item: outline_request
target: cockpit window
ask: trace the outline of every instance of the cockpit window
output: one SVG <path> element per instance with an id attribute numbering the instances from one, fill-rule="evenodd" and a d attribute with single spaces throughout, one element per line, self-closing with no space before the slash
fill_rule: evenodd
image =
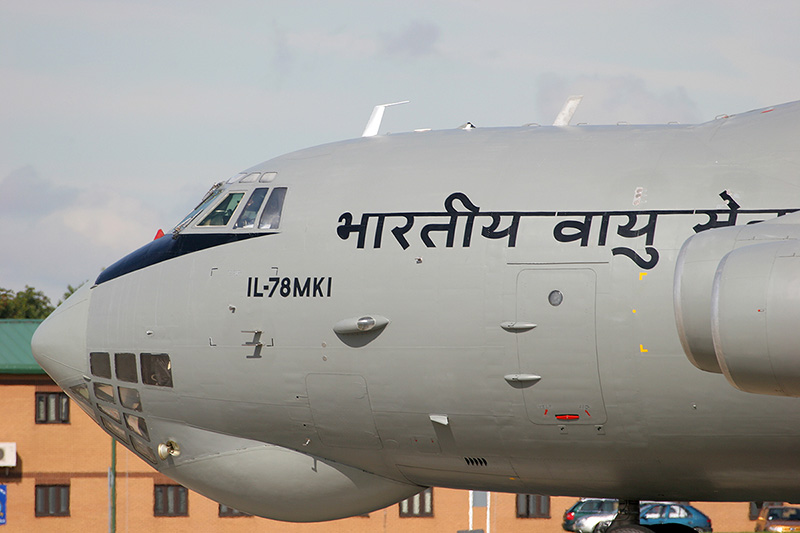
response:
<path id="1" fill-rule="evenodd" d="M 138 452 L 149 461 L 153 464 L 157 464 L 157 459 L 155 454 L 144 442 L 137 438 L 133 436 L 132 441 L 133 445 L 137 452 Z"/>
<path id="2" fill-rule="evenodd" d="M 276 229 L 279 227 L 283 204 L 287 189 L 286 187 L 279 187 L 274 189 L 268 200 L 259 222 L 259 229 Z"/>
<path id="3" fill-rule="evenodd" d="M 115 403 L 113 387 L 111 385 L 103 383 L 94 383 L 94 392 L 97 399 L 105 401 L 111 403 Z"/>
<path id="4" fill-rule="evenodd" d="M 243 191 L 238 193 L 229 193 L 226 198 L 216 206 L 217 207 L 199 223 L 198 226 L 226 226 L 239 203 L 244 195 Z"/>
<path id="5" fill-rule="evenodd" d="M 97 406 L 100 411 L 114 420 L 118 423 L 121 423 L 122 419 L 121 418 L 120 412 L 118 409 L 106 406 L 98 403 Z"/>
<path id="6" fill-rule="evenodd" d="M 237 182 L 242 183 L 252 183 L 257 181 L 263 183 L 272 182 L 277 176 L 277 172 L 242 172 L 231 177 L 227 182 L 228 184 Z"/>
<path id="7" fill-rule="evenodd" d="M 242 228 L 253 228 L 254 226 L 256 217 L 260 208 L 269 189 L 267 188 L 256 188 L 246 203 L 243 211 L 239 218 L 235 224 L 233 229 Z"/>
<path id="8" fill-rule="evenodd" d="M 171 362 L 168 354 L 159 354 L 141 353 L 141 373 L 143 383 L 150 385 L 169 387 L 173 386 L 171 370 Z"/>
<path id="9" fill-rule="evenodd" d="M 115 372 L 118 380 L 135 383 L 138 381 L 138 376 L 136 366 L 135 354 L 131 353 L 115 353 Z"/>
<path id="10" fill-rule="evenodd" d="M 137 389 L 119 386 L 119 391 L 120 401 L 123 407 L 138 411 L 142 411 L 142 406 L 140 396 Z"/>
<path id="11" fill-rule="evenodd" d="M 111 422 L 105 418 L 101 418 L 104 427 L 119 441 L 127 443 L 127 438 L 124 429 L 120 426 Z"/>
<path id="12" fill-rule="evenodd" d="M 70 391 L 75 394 L 69 395 L 74 399 L 78 400 L 86 406 L 91 408 L 89 393 L 87 384 L 84 383 L 70 387 Z"/>
<path id="13" fill-rule="evenodd" d="M 198 205 L 186 216 L 177 224 L 173 230 L 173 232 L 179 232 L 191 222 L 197 215 L 208 207 L 219 195 L 222 191 L 222 183 L 220 182 L 213 185 Z"/>
<path id="14" fill-rule="evenodd" d="M 104 378 L 111 378 L 111 372 L 110 357 L 107 352 L 92 352 L 90 355 L 90 367 L 92 375 Z"/>
<path id="15" fill-rule="evenodd" d="M 126 413 L 124 415 L 126 424 L 130 430 L 134 432 L 145 439 L 145 440 L 150 441 L 149 434 L 146 423 L 145 419 L 132 415 Z"/>

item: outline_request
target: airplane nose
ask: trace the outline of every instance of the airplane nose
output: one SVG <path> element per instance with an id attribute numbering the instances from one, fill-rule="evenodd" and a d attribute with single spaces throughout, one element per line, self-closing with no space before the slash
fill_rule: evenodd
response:
<path id="1" fill-rule="evenodd" d="M 87 282 L 54 311 L 35 331 L 31 343 L 33 356 L 39 365 L 59 384 L 66 380 L 85 374 L 87 370 L 86 340 L 90 294 L 90 287 Z"/>

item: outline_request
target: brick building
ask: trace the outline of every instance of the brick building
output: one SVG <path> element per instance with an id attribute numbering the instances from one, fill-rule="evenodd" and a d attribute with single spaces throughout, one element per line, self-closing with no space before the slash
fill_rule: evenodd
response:
<path id="1" fill-rule="evenodd" d="M 77 409 L 35 362 L 30 351 L 30 339 L 40 320 L 0 320 L 0 401 L 3 411 L 0 421 L 0 449 L 8 453 L 1 457 L 0 465 L 0 489 L 5 488 L 5 502 L 1 489 L 0 531 L 47 531 L 76 532 L 116 531 L 225 532 L 454 532 L 470 529 L 491 532 L 514 532 L 559 533 L 564 511 L 576 501 L 572 498 L 473 492 L 434 488 L 401 503 L 363 516 L 316 524 L 292 524 L 243 515 L 184 488 L 162 475 L 110 438 L 81 409 Z M 752 530 L 748 503 L 694 503 L 712 518 L 715 532 L 736 532 Z"/>

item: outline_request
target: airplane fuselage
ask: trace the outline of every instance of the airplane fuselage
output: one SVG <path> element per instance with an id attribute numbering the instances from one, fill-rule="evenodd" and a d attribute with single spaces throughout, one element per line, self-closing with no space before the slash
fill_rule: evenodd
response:
<path id="1" fill-rule="evenodd" d="M 799 500 L 800 428 L 794 424 L 800 398 L 748 394 L 732 387 L 723 375 L 697 370 L 684 354 L 673 308 L 676 263 L 682 244 L 695 234 L 792 216 L 800 207 L 799 103 L 692 126 L 528 127 L 423 132 L 366 138 L 320 146 L 273 159 L 244 172 L 256 181 L 226 183 L 217 198 L 240 191 L 247 200 L 256 188 L 286 188 L 280 226 L 266 230 L 232 227 L 245 205 L 240 201 L 226 225 L 198 225 L 208 211 L 106 270 L 77 296 L 87 325 L 80 354 L 49 371 L 64 389 L 88 383 L 88 410 L 113 428 L 93 383 L 111 385 L 117 411 L 146 420 L 147 440 L 122 421 L 120 438 L 156 468 L 191 487 L 224 501 L 237 481 L 219 481 L 224 471 L 241 481 L 252 464 L 235 473 L 236 454 L 266 443 L 335 465 L 343 465 L 388 480 L 387 504 L 430 485 L 513 492 L 640 499 L 713 500 Z M 132 354 L 138 373 L 134 382 L 92 373 L 89 354 Z M 145 377 L 145 354 L 168 354 L 171 385 Z M 228 497 L 238 507 L 290 520 L 298 517 L 259 509 L 253 501 Z M 120 387 L 138 390 L 141 410 L 123 404 Z M 158 457 L 158 443 L 179 444 L 180 453 Z M 232 458 L 217 471 L 201 468 L 221 456 Z"/>

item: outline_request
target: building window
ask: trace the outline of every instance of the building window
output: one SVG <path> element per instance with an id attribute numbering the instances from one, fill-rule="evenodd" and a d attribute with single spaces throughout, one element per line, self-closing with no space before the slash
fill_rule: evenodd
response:
<path id="1" fill-rule="evenodd" d="M 433 517 L 433 507 L 432 488 L 428 488 L 423 491 L 399 503 L 399 517 Z"/>
<path id="2" fill-rule="evenodd" d="M 53 516 L 69 516 L 69 485 L 36 485 L 35 490 L 35 515 L 38 517 Z"/>
<path id="3" fill-rule="evenodd" d="M 36 418 L 35 420 L 37 424 L 64 423 L 69 423 L 69 398 L 64 392 L 56 392 L 54 393 L 36 393 Z"/>
<path id="4" fill-rule="evenodd" d="M 516 498 L 517 518 L 550 518 L 550 497 L 536 494 L 517 494 Z"/>
<path id="5" fill-rule="evenodd" d="M 253 516 L 249 514 L 227 506 L 223 504 L 219 504 L 219 512 L 218 517 L 242 517 Z"/>
<path id="6" fill-rule="evenodd" d="M 154 516 L 188 516 L 188 491 L 185 487 L 178 485 L 154 485 Z"/>

